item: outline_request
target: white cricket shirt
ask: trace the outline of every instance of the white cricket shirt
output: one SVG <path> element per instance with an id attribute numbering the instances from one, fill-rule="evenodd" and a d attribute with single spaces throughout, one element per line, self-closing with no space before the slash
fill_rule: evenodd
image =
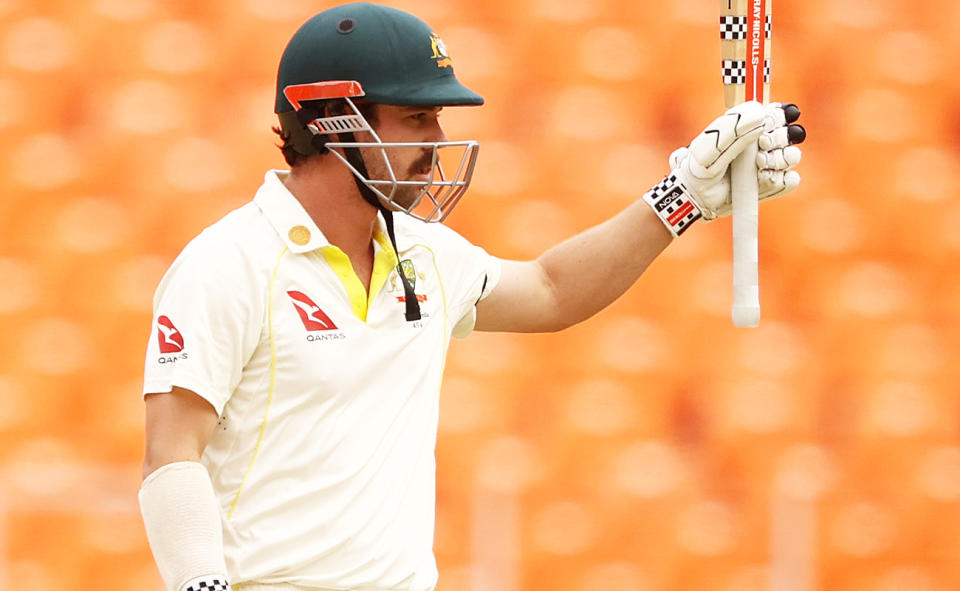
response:
<path id="1" fill-rule="evenodd" d="M 232 582 L 284 582 L 325 589 L 430 591 L 436 584 L 437 572 L 432 550 L 435 503 L 435 447 L 441 377 L 450 336 L 465 336 L 473 329 L 476 302 L 496 287 L 501 263 L 448 228 L 395 214 L 395 229 L 402 267 L 413 282 L 423 320 L 407 322 L 395 255 L 379 217 L 369 298 L 344 253 L 328 242 L 294 196 L 283 185 L 284 172 L 270 170 L 253 201 L 227 215 L 189 243 L 162 280 L 154 299 L 154 323 L 146 360 L 144 394 L 166 392 L 176 385 L 208 399 L 221 417 L 203 458 L 222 508 L 226 559 Z"/>

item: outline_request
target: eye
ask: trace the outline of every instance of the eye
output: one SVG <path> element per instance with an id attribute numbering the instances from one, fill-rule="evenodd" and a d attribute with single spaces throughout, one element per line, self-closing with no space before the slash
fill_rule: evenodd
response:
<path id="1" fill-rule="evenodd" d="M 424 109 L 426 110 L 417 111 L 408 116 L 409 118 L 419 123 L 422 123 L 430 120 L 439 118 L 439 110 L 429 109 Z"/>

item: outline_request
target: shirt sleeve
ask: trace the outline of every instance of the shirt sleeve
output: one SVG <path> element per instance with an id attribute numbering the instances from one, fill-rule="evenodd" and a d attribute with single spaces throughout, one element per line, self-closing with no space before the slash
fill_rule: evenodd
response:
<path id="1" fill-rule="evenodd" d="M 440 225 L 443 243 L 441 251 L 444 256 L 445 278 L 444 283 L 450 287 L 449 301 L 453 326 L 451 333 L 454 338 L 465 338 L 473 331 L 476 320 L 476 304 L 491 293 L 500 280 L 502 263 L 500 259 L 489 254 L 482 248 L 473 244 L 451 229 Z"/>
<path id="2" fill-rule="evenodd" d="M 243 367 L 250 358 L 259 342 L 263 324 L 264 296 L 251 265 L 234 245 L 220 244 L 212 237 L 202 234 L 185 248 L 162 279 L 154 298 L 152 330 L 147 349 L 143 394 L 169 392 L 175 386 L 190 390 L 208 401 L 220 414 L 240 380 Z"/>

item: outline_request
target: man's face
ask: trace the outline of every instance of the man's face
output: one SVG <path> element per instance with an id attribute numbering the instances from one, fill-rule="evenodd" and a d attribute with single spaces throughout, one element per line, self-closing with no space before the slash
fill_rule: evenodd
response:
<path id="1" fill-rule="evenodd" d="M 440 125 L 438 119 L 442 107 L 406 107 L 387 105 L 376 105 L 376 122 L 371 124 L 383 143 L 402 142 L 445 142 L 446 138 Z M 434 150 L 430 147 L 393 147 L 384 148 L 397 180 L 427 182 L 431 180 L 431 164 Z M 380 149 L 365 148 L 361 150 L 371 180 L 389 180 L 391 177 Z M 423 190 L 422 186 L 398 186 L 392 200 L 403 207 L 410 207 Z M 380 185 L 378 187 L 385 195 L 390 196 L 390 186 Z M 357 138 L 361 141 L 369 141 L 373 138 Z"/>

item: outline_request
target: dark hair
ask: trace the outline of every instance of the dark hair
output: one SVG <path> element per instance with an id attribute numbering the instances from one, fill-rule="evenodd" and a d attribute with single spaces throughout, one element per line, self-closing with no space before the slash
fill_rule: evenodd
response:
<path id="1" fill-rule="evenodd" d="M 293 168 L 307 159 L 315 156 L 307 156 L 297 152 L 292 141 L 290 133 L 286 133 L 280 126 L 273 126 L 272 130 L 280 139 L 283 143 L 276 146 L 281 150 L 285 162 Z M 356 108 L 372 127 L 378 123 L 376 105 L 373 103 L 368 103 L 354 102 Z M 339 100 L 332 100 L 330 101 L 323 101 L 322 109 L 327 110 L 332 117 L 346 113 L 345 102 Z"/>

